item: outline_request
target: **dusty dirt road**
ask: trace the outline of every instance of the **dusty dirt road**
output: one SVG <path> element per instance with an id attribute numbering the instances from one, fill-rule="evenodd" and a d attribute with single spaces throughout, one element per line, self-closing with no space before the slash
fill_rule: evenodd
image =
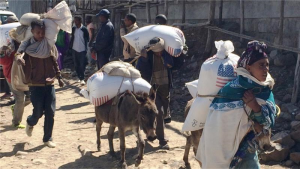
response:
<path id="1" fill-rule="evenodd" d="M 94 107 L 84 98 L 79 93 L 81 86 L 73 80 L 69 80 L 64 88 L 59 88 L 56 84 L 56 96 L 57 100 L 56 105 L 55 123 L 53 133 L 54 140 L 57 144 L 57 148 L 49 148 L 44 146 L 42 141 L 43 131 L 44 117 L 42 117 L 34 128 L 32 137 L 27 136 L 24 129 L 15 130 L 11 125 L 12 114 L 9 106 L 2 106 L 0 110 L 0 169 L 21 169 L 25 168 L 48 169 L 79 169 L 77 168 L 101 169 L 120 168 L 119 162 L 120 158 L 119 151 L 119 145 L 118 132 L 116 129 L 114 142 L 115 150 L 118 156 L 114 158 L 107 154 L 109 149 L 106 134 L 108 130 L 108 125 L 104 123 L 101 133 L 102 145 L 101 152 L 97 152 L 96 139 L 96 129 L 93 123 L 94 117 Z M 170 149 L 169 151 L 157 149 L 159 145 L 157 140 L 153 142 L 146 142 L 145 155 L 141 165 L 137 168 L 146 169 L 176 169 L 183 168 L 183 163 L 182 159 L 185 145 L 185 137 L 181 134 L 180 130 L 182 126 L 181 122 L 172 121 L 172 124 L 166 126 L 166 133 L 169 140 Z M 134 157 L 137 153 L 136 142 L 136 138 L 131 132 L 127 132 L 126 141 L 126 157 L 128 168 L 136 168 L 134 165 Z M 26 124 L 26 117 L 32 113 L 32 106 L 31 104 L 25 108 L 22 124 Z M 190 158 L 191 168 L 200 168 L 198 164 L 195 160 L 191 149 Z M 275 164 L 275 166 L 263 166 L 263 168 L 283 168 Z"/>

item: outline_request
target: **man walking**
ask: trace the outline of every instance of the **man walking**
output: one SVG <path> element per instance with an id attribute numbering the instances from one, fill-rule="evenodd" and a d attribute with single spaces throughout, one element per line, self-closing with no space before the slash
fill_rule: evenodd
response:
<path id="1" fill-rule="evenodd" d="M 92 52 L 96 52 L 97 54 L 97 63 L 98 69 L 101 69 L 103 66 L 104 65 L 109 62 L 109 57 L 111 56 L 113 47 L 114 39 L 114 27 L 110 20 L 109 19 L 110 13 L 107 9 L 103 9 L 95 16 L 99 17 L 99 19 L 101 23 L 101 25 L 97 35 L 96 40 L 93 44 L 92 47 Z"/>
<path id="2" fill-rule="evenodd" d="M 87 55 L 87 45 L 89 41 L 89 35 L 88 31 L 86 27 L 82 25 L 82 19 L 79 17 L 74 17 L 74 21 L 75 25 L 72 29 L 72 36 L 70 44 L 70 48 L 72 48 L 72 54 L 74 62 L 75 68 L 75 70 L 79 79 L 79 81 L 78 81 L 81 85 L 85 85 L 84 76 L 84 74 L 87 62 L 86 53 Z"/>
<path id="3" fill-rule="evenodd" d="M 121 37 L 133 31 L 138 29 L 139 28 L 136 23 L 136 15 L 132 13 L 128 14 L 127 14 L 124 19 L 124 23 L 122 25 L 121 23 L 120 34 Z M 123 38 L 120 39 L 122 39 L 124 43 L 123 52 L 124 60 L 125 62 L 129 62 L 133 60 L 136 55 L 135 49 Z"/>

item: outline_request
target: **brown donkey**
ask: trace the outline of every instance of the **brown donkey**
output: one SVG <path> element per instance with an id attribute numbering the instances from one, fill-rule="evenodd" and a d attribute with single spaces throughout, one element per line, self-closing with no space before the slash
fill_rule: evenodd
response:
<path id="1" fill-rule="evenodd" d="M 261 150 L 266 151 L 272 151 L 274 147 L 273 146 L 270 139 L 271 135 L 271 129 L 267 130 L 269 131 L 264 131 L 263 126 L 256 122 L 253 122 L 253 127 L 249 129 L 249 131 L 253 129 L 256 134 L 255 140 L 258 142 L 259 147 L 257 147 Z M 193 150 L 195 155 L 196 155 L 198 147 L 200 140 L 201 134 L 202 136 L 203 129 L 200 129 L 198 130 L 184 133 L 187 135 L 185 150 L 183 158 L 183 162 L 184 161 L 187 168 L 190 168 L 190 164 L 188 158 L 191 145 L 192 147 L 193 145 Z M 193 102 L 194 102 L 194 99 L 188 101 L 187 105 L 186 105 L 184 114 L 184 118 L 186 118 Z M 200 165 L 201 167 L 201 162 L 198 161 Z"/>
<path id="2" fill-rule="evenodd" d="M 145 133 L 149 141 L 152 141 L 156 139 L 156 133 L 155 135 L 156 125 L 156 117 L 158 113 L 155 103 L 156 92 L 155 87 L 152 87 L 149 94 L 147 93 L 139 93 L 135 94 L 129 91 L 126 92 L 117 96 L 116 97 L 112 105 L 103 105 L 95 107 L 95 111 L 97 126 L 96 124 L 97 138 L 97 147 L 99 152 L 101 144 L 100 136 L 101 126 L 103 122 L 110 124 L 108 134 L 107 132 L 111 156 L 114 155 L 113 140 L 114 131 L 116 127 L 118 127 L 120 143 L 121 160 L 122 168 L 128 168 L 125 159 L 125 132 L 130 130 L 134 133 L 138 140 L 138 156 L 134 165 L 139 166 L 143 158 L 145 143 L 141 135 L 140 130 L 140 126 Z"/>

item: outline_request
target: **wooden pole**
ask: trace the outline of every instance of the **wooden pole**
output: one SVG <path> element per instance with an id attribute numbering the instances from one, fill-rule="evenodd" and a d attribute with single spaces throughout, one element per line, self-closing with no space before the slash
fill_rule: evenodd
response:
<path id="1" fill-rule="evenodd" d="M 284 0 L 281 0 L 280 11 L 280 24 L 279 35 L 279 39 L 278 37 L 279 41 L 279 44 L 282 45 L 283 43 L 283 33 L 284 19 L 284 4 L 285 4 Z"/>
<path id="2" fill-rule="evenodd" d="M 299 96 L 300 89 L 299 91 L 300 85 L 300 53 L 298 53 L 298 57 L 296 66 L 295 70 L 294 83 L 292 95 L 291 103 L 293 103 L 293 104 L 297 102 L 297 99 Z M 299 31 L 298 40 L 298 48 L 300 48 L 300 33 Z"/>
<path id="3" fill-rule="evenodd" d="M 164 7 L 164 12 L 166 17 L 168 18 L 168 0 L 165 0 Z"/>
<path id="4" fill-rule="evenodd" d="M 186 8 L 186 0 L 182 0 L 182 23 L 186 23 L 185 22 L 186 17 L 185 19 Z M 185 26 L 181 26 L 181 29 L 185 28 L 183 27 Z"/>
<path id="5" fill-rule="evenodd" d="M 244 34 L 244 0 L 240 0 L 240 34 Z M 240 42 L 242 43 L 243 42 L 243 38 L 240 38 Z"/>
<path id="6" fill-rule="evenodd" d="M 219 13 L 219 26 L 223 25 L 222 24 L 222 19 L 223 5 L 223 0 L 220 0 Z"/>
<path id="7" fill-rule="evenodd" d="M 148 2 L 150 1 L 146 2 L 146 13 L 147 19 L 147 23 L 151 23 L 151 19 L 150 8 L 150 2 Z"/>
<path id="8" fill-rule="evenodd" d="M 210 10 L 209 15 L 208 21 L 210 24 L 214 24 L 213 21 L 214 23 L 215 13 L 215 7 L 216 1 L 214 0 L 210 0 L 209 3 Z M 210 53 L 212 46 L 212 31 L 210 30 L 208 30 L 207 42 L 206 43 L 205 54 L 209 55 L 208 54 Z"/>

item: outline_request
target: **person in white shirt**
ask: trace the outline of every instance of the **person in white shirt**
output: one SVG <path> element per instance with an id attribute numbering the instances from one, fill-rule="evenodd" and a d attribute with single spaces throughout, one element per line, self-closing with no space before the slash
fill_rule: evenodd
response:
<path id="1" fill-rule="evenodd" d="M 72 29 L 72 36 L 70 44 L 70 48 L 72 49 L 72 54 L 74 62 L 75 70 L 79 79 L 79 81 L 77 81 L 81 83 L 81 85 L 85 85 L 84 76 L 85 69 L 87 64 L 87 58 L 86 56 L 88 48 L 87 43 L 88 45 L 89 39 L 89 35 L 88 31 L 86 27 L 82 25 L 82 19 L 79 17 L 74 17 L 74 21 L 75 25 Z"/>

